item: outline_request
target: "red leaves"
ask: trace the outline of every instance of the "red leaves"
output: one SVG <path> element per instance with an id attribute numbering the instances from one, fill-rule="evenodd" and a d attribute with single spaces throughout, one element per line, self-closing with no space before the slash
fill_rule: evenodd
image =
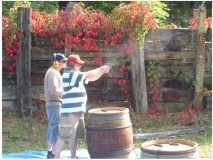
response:
<path id="1" fill-rule="evenodd" d="M 96 30 L 98 29 L 94 29 L 93 31 L 89 31 L 85 32 L 85 37 L 92 38 L 96 38 L 98 34 Z"/>
<path id="2" fill-rule="evenodd" d="M 39 106 L 44 104 L 46 102 L 44 100 L 40 99 L 34 99 L 35 104 Z"/>
<path id="3" fill-rule="evenodd" d="M 145 27 L 149 30 L 154 29 L 156 27 L 156 23 L 155 18 L 151 15 L 148 16 L 144 19 L 144 23 Z"/>
<path id="4" fill-rule="evenodd" d="M 124 79 L 120 79 L 119 81 L 118 79 L 118 84 L 121 85 L 126 85 L 128 81 Z"/>
<path id="5" fill-rule="evenodd" d="M 95 58 L 96 63 L 100 63 L 99 64 L 103 62 L 103 57 L 99 55 L 98 54 Z"/>
<path id="6" fill-rule="evenodd" d="M 20 43 L 21 31 L 15 28 L 12 27 L 15 27 L 10 25 L 12 24 L 9 24 L 9 19 L 5 17 L 3 17 L 3 24 L 2 22 L 3 28 L 3 35 L 2 37 L 3 41 L 3 45 L 4 53 L 8 56 L 6 57 L 13 61 L 11 64 L 7 64 L 6 67 L 6 69 L 9 75 L 9 77 L 12 77 L 14 73 L 15 69 L 15 61 L 19 52 L 21 45 Z"/>
<path id="7" fill-rule="evenodd" d="M 127 54 L 130 58 L 132 56 L 134 51 L 133 52 L 133 47 L 128 47 L 126 53 L 127 51 Z"/>
<path id="8" fill-rule="evenodd" d="M 124 64 L 123 64 L 119 66 L 119 70 L 122 74 L 123 73 L 126 71 L 127 71 L 127 70 Z"/>
<path id="9" fill-rule="evenodd" d="M 65 48 L 70 49 L 68 50 L 72 51 L 76 48 L 78 48 L 76 47 L 82 44 L 82 40 L 78 37 L 80 36 L 75 36 L 67 34 L 65 34 L 64 37 L 64 39 L 66 43 Z"/>
<path id="10" fill-rule="evenodd" d="M 11 64 L 7 64 L 6 67 L 7 72 L 9 73 L 9 77 L 12 77 L 14 73 L 15 69 L 15 63 Z"/>
<path id="11" fill-rule="evenodd" d="M 112 77 L 112 79 L 113 83 L 117 84 L 117 86 L 118 84 L 121 90 L 122 95 L 123 95 L 124 100 L 128 101 L 129 99 L 129 87 L 128 80 L 124 78 L 118 78 Z M 122 73 L 123 77 L 125 73 L 126 72 L 128 71 L 127 67 L 123 64 L 122 64 L 118 66 L 118 71 Z"/>
<path id="12" fill-rule="evenodd" d="M 122 4 L 117 7 L 113 9 L 112 14 L 112 19 L 115 23 L 116 26 L 126 30 L 127 31 L 128 30 L 127 34 L 131 37 L 136 40 L 139 40 L 145 33 L 151 29 L 153 29 L 157 26 L 156 23 L 155 19 L 149 7 L 150 6 L 145 3 L 137 2 L 133 2 L 126 4 Z"/>
<path id="13" fill-rule="evenodd" d="M 121 32 L 117 32 L 112 36 L 111 43 L 112 47 L 113 46 L 118 43 L 119 40 L 121 36 Z"/>
<path id="14" fill-rule="evenodd" d="M 155 116 L 160 116 L 160 112 L 158 110 L 154 109 L 155 108 L 151 105 L 149 105 L 147 109 L 147 113 L 152 116 L 157 117 Z"/>
<path id="15" fill-rule="evenodd" d="M 194 16 L 191 20 L 191 23 L 192 29 L 195 29 L 197 25 L 197 20 Z"/>
<path id="16" fill-rule="evenodd" d="M 139 16 L 145 17 L 143 16 L 145 16 L 150 12 L 148 6 L 147 6 L 144 4 L 143 3 L 131 2 L 130 6 L 131 4 L 131 10 L 132 12 L 130 13 L 135 13 L 134 17 Z"/>
<path id="17" fill-rule="evenodd" d="M 13 64 L 7 64 L 6 69 L 7 67 L 8 72 L 13 72 L 15 65 Z"/>
<path id="18" fill-rule="evenodd" d="M 152 106 L 148 106 L 147 111 L 150 115 L 153 115 L 155 112 L 153 107 Z"/>
<path id="19" fill-rule="evenodd" d="M 110 22 L 108 17 L 101 12 L 89 9 L 80 4 L 74 5 L 73 12 L 69 13 L 63 10 L 58 13 L 53 13 L 49 14 L 42 12 L 33 11 L 32 18 L 32 32 L 36 33 L 39 36 L 52 36 L 56 37 L 52 39 L 52 44 L 59 48 L 64 47 L 70 50 L 75 50 L 73 49 L 79 48 L 84 51 L 100 51 L 103 49 L 98 46 L 98 38 L 103 38 L 106 33 L 108 33 L 109 25 Z M 117 33 L 113 40 L 113 43 L 118 40 L 119 37 Z M 65 45 L 61 42 L 65 42 Z"/>
<path id="20" fill-rule="evenodd" d="M 82 44 L 80 44 L 81 49 L 85 51 L 100 51 L 103 50 L 99 47 L 98 47 L 96 39 L 90 38 L 85 38 L 82 42 Z"/>
<path id="21" fill-rule="evenodd" d="M 121 91 L 123 95 L 124 100 L 128 101 L 129 97 L 128 86 L 128 80 L 124 79 L 121 78 L 121 79 L 113 77 L 112 78 L 113 83 L 117 84 L 121 87 Z"/>
<path id="22" fill-rule="evenodd" d="M 212 28 L 212 17 L 207 17 L 209 18 L 204 19 L 203 24 L 206 26 L 204 27 L 211 28 Z M 198 24 L 198 20 L 194 17 L 191 19 L 191 23 L 192 29 L 195 29 L 196 28 Z"/>
<path id="23" fill-rule="evenodd" d="M 83 16 L 84 15 L 76 15 L 78 16 L 74 17 L 73 22 L 77 24 L 75 25 L 78 25 L 82 27 L 83 27 L 84 23 L 85 25 L 85 20 Z"/>
<path id="24" fill-rule="evenodd" d="M 155 70 L 153 70 L 155 68 L 152 68 L 152 70 L 150 68 L 154 66 L 148 66 L 149 72 L 152 73 L 150 72 L 154 73 L 149 76 L 148 77 L 148 95 L 149 105 L 147 111 L 150 115 L 155 116 L 159 116 L 161 114 L 160 109 L 161 111 L 159 103 L 160 93 L 160 84 L 159 77 L 157 77 L 153 79 L 153 75 L 155 75 L 157 71 Z"/>
<path id="25" fill-rule="evenodd" d="M 42 98 L 33 98 L 33 103 L 34 105 L 32 106 L 36 108 L 33 108 L 32 113 L 33 118 L 35 118 L 41 121 L 42 122 L 46 122 L 47 120 L 47 116 L 44 105 L 45 104 L 45 100 Z"/>
<path id="26" fill-rule="evenodd" d="M 156 81 L 153 87 L 149 89 L 148 94 L 151 98 L 151 103 L 157 103 L 159 99 L 160 95 L 160 88 L 159 83 L 161 82 L 157 81 Z"/>
<path id="27" fill-rule="evenodd" d="M 146 5 L 142 4 L 140 4 L 139 7 L 141 11 L 141 13 L 143 16 L 147 15 L 148 12 L 149 14 L 149 9 Z"/>
<path id="28" fill-rule="evenodd" d="M 113 82 L 120 85 L 124 85 L 127 84 L 128 80 L 124 79 L 121 79 L 113 77 L 112 80 Z M 125 92 L 126 92 L 126 91 L 125 90 Z"/>
<path id="29" fill-rule="evenodd" d="M 204 20 L 204 25 L 208 28 L 212 28 L 212 17 L 209 17 Z"/>
<path id="30" fill-rule="evenodd" d="M 52 38 L 51 40 L 51 44 L 59 48 L 63 48 L 64 46 L 64 42 L 58 38 Z"/>
<path id="31" fill-rule="evenodd" d="M 192 113 L 194 113 L 198 112 L 198 107 L 193 104 L 192 103 L 191 109 Z"/>
<path id="32" fill-rule="evenodd" d="M 198 111 L 198 107 L 193 104 L 191 106 L 187 106 L 183 107 L 183 108 L 180 113 L 180 117 L 182 121 L 186 124 L 190 124 L 192 122 L 196 115 L 195 115 Z"/>

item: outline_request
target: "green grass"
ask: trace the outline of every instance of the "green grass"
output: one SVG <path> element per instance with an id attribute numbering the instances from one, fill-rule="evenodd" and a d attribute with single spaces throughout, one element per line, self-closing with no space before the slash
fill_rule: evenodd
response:
<path id="1" fill-rule="evenodd" d="M 21 118 L 12 110 L 5 110 L 3 111 L 2 122 L 2 140 L 3 138 L 2 145 L 2 150 L 4 153 L 15 152 L 23 151 L 28 150 L 47 150 L 47 139 L 46 141 L 47 133 L 47 123 L 45 120 L 37 119 L 25 119 Z M 86 144 L 83 140 L 79 140 L 78 145 L 79 148 L 86 148 Z M 65 148 L 69 149 L 68 148 L 68 145 L 65 144 Z"/>
<path id="2" fill-rule="evenodd" d="M 186 135 L 185 138 L 190 139 L 198 143 L 199 145 L 200 152 L 200 156 L 204 158 L 212 158 L 212 118 L 210 112 L 207 117 L 205 118 L 207 119 L 200 119 L 200 122 L 199 122 L 201 126 L 205 127 L 205 132 L 198 134 L 190 135 Z M 199 115 L 202 116 L 204 115 Z"/>
<path id="3" fill-rule="evenodd" d="M 199 114 L 194 123 L 189 126 L 184 125 L 181 121 L 178 115 L 174 113 L 172 114 L 168 114 L 153 118 L 144 114 L 139 114 L 131 113 L 131 118 L 134 128 L 134 132 L 141 133 L 155 132 L 173 130 L 181 128 L 206 127 L 204 132 L 197 134 L 189 134 L 183 135 L 179 138 L 189 139 L 199 143 L 200 155 L 203 158 L 212 158 L 212 115 L 211 111 L 206 111 Z M 3 140 L 2 145 L 2 150 L 4 153 L 9 152 L 16 152 L 28 150 L 46 150 L 47 148 L 46 136 L 47 128 L 47 122 L 39 119 L 23 119 L 19 117 L 12 111 L 4 110 L 2 118 L 2 134 Z M 87 146 L 85 141 L 81 140 L 78 144 L 78 148 L 86 148 Z M 140 148 L 140 145 L 145 141 L 141 140 L 138 140 L 134 142 L 135 147 Z M 68 149 L 66 145 L 65 148 Z"/>
<path id="4" fill-rule="evenodd" d="M 162 116 L 154 118 L 152 118 L 149 116 L 141 114 L 137 115 L 132 115 L 133 124 L 134 128 L 134 132 L 147 133 L 154 132 L 158 132 L 169 131 L 182 128 L 189 128 L 204 127 L 205 131 L 200 133 L 194 134 L 177 135 L 177 138 L 181 138 L 191 140 L 197 142 L 199 145 L 200 157 L 203 158 L 212 158 L 212 112 L 210 111 L 206 111 L 204 112 L 200 112 L 197 117 L 192 124 L 188 125 L 184 125 L 180 118 L 177 114 L 169 114 Z M 145 141 L 143 140 L 138 140 L 134 141 L 134 146 L 138 148 L 140 148 L 141 144 Z"/>
<path id="5" fill-rule="evenodd" d="M 2 151 L 5 152 L 15 152 L 27 150 L 40 150 L 45 149 L 46 151 L 47 146 L 45 142 L 47 124 L 42 123 L 38 123 L 38 120 L 32 119 L 33 120 L 27 119 L 23 119 L 19 117 L 12 111 L 7 111 L 7 113 L 3 113 L 2 122 L 2 137 L 3 141 L 2 146 Z"/>

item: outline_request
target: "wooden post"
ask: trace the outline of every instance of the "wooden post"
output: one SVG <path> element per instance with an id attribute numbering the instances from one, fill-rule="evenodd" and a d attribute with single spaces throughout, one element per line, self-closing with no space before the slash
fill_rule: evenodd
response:
<path id="1" fill-rule="evenodd" d="M 197 30 L 197 34 L 196 38 L 197 42 L 196 49 L 196 78 L 195 93 L 194 102 L 193 102 L 196 106 L 201 107 L 202 103 L 203 93 L 204 77 L 205 69 L 205 35 L 206 29 L 204 25 L 204 20 L 206 17 L 206 10 L 203 2 L 202 4 L 198 10 L 194 10 L 194 15 L 195 17 L 198 21 Z"/>
<path id="2" fill-rule="evenodd" d="M 22 115 L 24 117 L 32 116 L 32 112 L 31 108 L 32 104 L 31 81 L 31 32 L 30 28 L 31 22 L 31 8 L 18 8 L 18 28 L 21 29 L 22 33 L 21 38 L 21 47 L 18 57 L 17 55 L 16 66 L 16 78 L 17 76 L 16 85 L 16 90 L 17 108 L 18 110 Z"/>
<path id="3" fill-rule="evenodd" d="M 72 16 L 72 11 L 75 4 L 77 4 L 77 2 L 69 2 L 66 6 L 66 10 L 64 10 L 68 13 L 70 14 L 67 16 Z M 65 56 L 68 56 L 73 53 L 69 50 L 70 49 L 64 48 L 64 52 Z M 67 42 L 68 41 L 65 41 L 65 45 Z"/>
<path id="4" fill-rule="evenodd" d="M 135 107 L 135 111 L 137 112 L 141 112 L 146 113 L 147 111 L 147 105 L 148 107 L 147 98 L 146 79 L 145 72 L 144 53 L 144 41 L 138 44 L 138 48 L 137 49 L 132 57 L 131 62 L 131 73 L 132 79 L 133 93 L 134 99 L 133 104 Z"/>

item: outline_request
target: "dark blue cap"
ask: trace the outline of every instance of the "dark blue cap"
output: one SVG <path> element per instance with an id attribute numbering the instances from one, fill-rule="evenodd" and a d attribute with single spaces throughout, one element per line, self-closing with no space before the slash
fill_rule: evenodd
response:
<path id="1" fill-rule="evenodd" d="M 52 58 L 53 61 L 56 61 L 54 60 L 59 61 L 65 61 L 68 59 L 63 55 L 65 54 L 59 53 L 53 53 Z"/>

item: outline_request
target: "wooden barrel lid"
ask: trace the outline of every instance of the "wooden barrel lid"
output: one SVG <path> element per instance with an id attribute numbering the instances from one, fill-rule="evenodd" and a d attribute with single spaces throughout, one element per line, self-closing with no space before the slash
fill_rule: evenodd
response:
<path id="1" fill-rule="evenodd" d="M 102 108 L 97 108 L 91 109 L 87 112 L 90 114 L 95 114 L 100 115 L 104 114 L 105 115 L 118 114 L 129 113 L 129 109 L 124 107 L 104 107 Z"/>
<path id="2" fill-rule="evenodd" d="M 197 150 L 198 146 L 198 144 L 190 140 L 180 139 L 159 139 L 157 140 L 153 140 L 145 142 L 141 145 L 141 149 L 143 152 L 155 154 L 160 154 L 164 155 L 168 154 L 181 154 L 194 152 Z"/>

